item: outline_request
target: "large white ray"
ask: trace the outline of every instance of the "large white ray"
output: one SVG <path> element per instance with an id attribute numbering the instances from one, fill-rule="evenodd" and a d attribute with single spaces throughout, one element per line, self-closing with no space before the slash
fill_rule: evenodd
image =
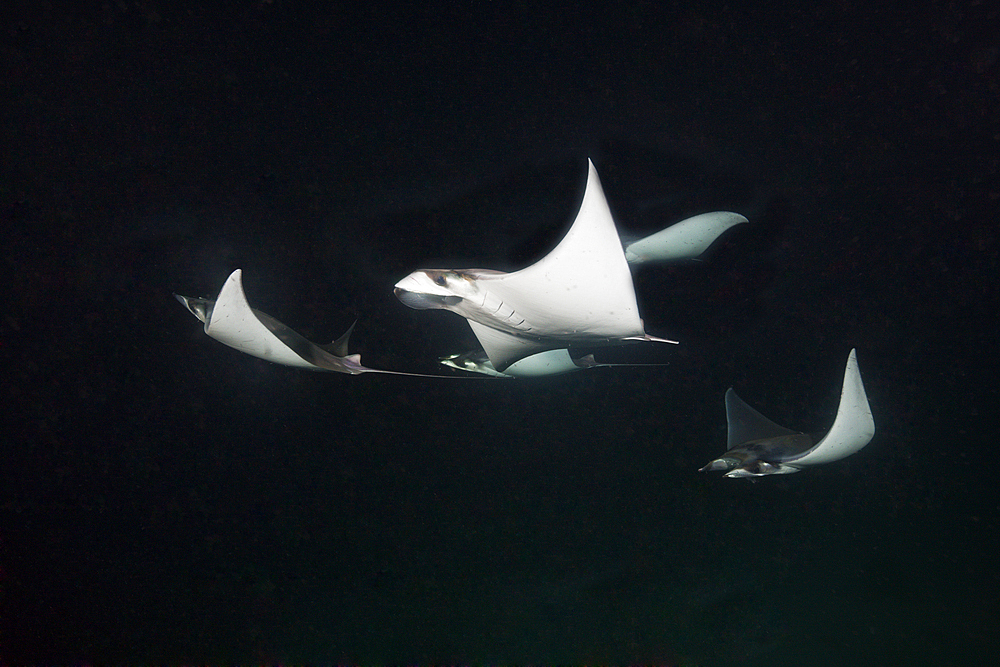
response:
<path id="1" fill-rule="evenodd" d="M 405 305 L 419 309 L 436 308 L 450 310 L 466 318 L 497 371 L 501 372 L 519 359 L 541 352 L 584 343 L 590 345 L 615 344 L 631 340 L 673 342 L 646 334 L 638 310 L 630 269 L 593 162 L 588 160 L 588 180 L 583 200 L 576 218 L 567 234 L 551 252 L 533 265 L 511 273 L 479 269 L 455 270 L 426 269 L 411 273 L 396 284 L 395 293 Z"/>

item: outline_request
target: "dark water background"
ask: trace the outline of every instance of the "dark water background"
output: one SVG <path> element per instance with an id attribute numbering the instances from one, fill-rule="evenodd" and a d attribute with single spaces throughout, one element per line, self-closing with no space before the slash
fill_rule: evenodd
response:
<path id="1" fill-rule="evenodd" d="M 148 0 L 67 7 L 57 2 L 13 3 L 0 32 L 0 189 L 6 305 L 0 328 L 4 430 L 0 487 L 0 662 L 653 662 L 682 665 L 986 665 L 1000 654 L 996 469 L 997 213 L 1000 202 L 1000 16 L 990 3 L 926 3 L 902 12 L 850 1 L 774 10 L 707 3 L 650 3 L 516 8 L 476 1 L 415 9 L 290 2 L 166 3 Z M 409 311 L 392 297 L 393 282 L 416 268 L 436 265 L 514 269 L 539 258 L 563 233 L 580 198 L 587 156 L 594 158 L 620 228 L 638 235 L 706 210 L 736 210 L 752 220 L 720 241 L 706 262 L 643 269 L 635 284 L 648 331 L 682 341 L 678 347 L 607 351 L 605 357 L 670 363 L 657 369 L 602 369 L 540 381 L 478 382 L 309 374 L 243 356 L 208 339 L 170 293 L 212 296 L 232 269 L 242 267 L 251 303 L 323 343 L 360 318 L 352 345 L 371 366 L 437 373 L 433 359 L 474 344 L 467 326 L 452 314 Z M 855 346 L 879 430 L 870 446 L 847 461 L 754 484 L 695 472 L 724 449 L 726 387 L 785 426 L 820 432 L 833 421 L 846 353 Z"/>

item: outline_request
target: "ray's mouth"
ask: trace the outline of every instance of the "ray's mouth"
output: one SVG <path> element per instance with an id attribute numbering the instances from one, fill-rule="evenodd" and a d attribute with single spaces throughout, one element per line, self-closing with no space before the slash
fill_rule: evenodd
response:
<path id="1" fill-rule="evenodd" d="M 411 308 L 420 310 L 427 309 L 439 309 L 454 305 L 461 301 L 461 297 L 436 295 L 411 291 L 402 288 L 396 287 L 393 292 L 399 300 L 405 305 Z"/>

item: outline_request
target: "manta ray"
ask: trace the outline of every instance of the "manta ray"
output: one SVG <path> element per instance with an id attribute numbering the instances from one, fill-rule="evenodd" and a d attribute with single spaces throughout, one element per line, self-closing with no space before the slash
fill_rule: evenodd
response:
<path id="1" fill-rule="evenodd" d="M 592 368 L 615 367 L 662 366 L 667 364 L 604 363 L 597 361 L 592 353 L 579 356 L 572 356 L 568 348 L 561 348 L 538 353 L 521 359 L 511 364 L 502 373 L 496 370 L 483 350 L 474 350 L 463 353 L 449 355 L 440 359 L 440 363 L 449 367 L 499 378 L 526 378 L 556 375 Z"/>
<path id="2" fill-rule="evenodd" d="M 833 462 L 850 456 L 865 447 L 875 435 L 875 424 L 857 363 L 856 350 L 852 349 L 848 357 L 838 411 L 833 425 L 827 434 L 814 444 L 811 436 L 779 426 L 762 415 L 739 398 L 730 387 L 725 396 L 728 426 L 728 451 L 701 469 L 703 471 L 726 471 L 725 477 L 736 478 L 795 473 L 807 467 Z"/>
<path id="3" fill-rule="evenodd" d="M 247 300 L 242 283 L 242 270 L 236 269 L 227 279 L 215 300 L 174 295 L 183 305 L 203 323 L 206 334 L 228 346 L 247 354 L 278 364 L 311 370 L 357 375 L 365 373 L 376 373 L 422 377 L 453 377 L 410 373 L 370 368 L 362 365 L 360 354 L 348 354 L 348 339 L 355 325 L 331 344 L 322 346 L 311 342 L 290 328 L 264 312 L 251 308 Z"/>
<path id="4" fill-rule="evenodd" d="M 396 284 L 394 292 L 402 303 L 414 309 L 445 309 L 466 318 L 488 357 L 494 371 L 501 373 L 523 358 L 576 345 L 597 346 L 621 344 L 630 341 L 677 342 L 648 334 L 640 317 L 629 264 L 699 256 L 724 230 L 747 219 L 737 214 L 721 212 L 699 215 L 648 237 L 623 245 L 592 161 L 588 160 L 587 186 L 577 216 L 565 236 L 548 255 L 528 267 L 509 273 L 486 269 L 422 269 L 409 274 Z"/>

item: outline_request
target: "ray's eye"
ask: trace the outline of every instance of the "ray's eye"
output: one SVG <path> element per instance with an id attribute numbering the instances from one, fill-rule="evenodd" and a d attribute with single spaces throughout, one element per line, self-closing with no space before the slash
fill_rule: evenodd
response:
<path id="1" fill-rule="evenodd" d="M 446 286 L 447 281 L 444 275 L 439 274 L 432 279 L 437 285 L 442 286 Z"/>

